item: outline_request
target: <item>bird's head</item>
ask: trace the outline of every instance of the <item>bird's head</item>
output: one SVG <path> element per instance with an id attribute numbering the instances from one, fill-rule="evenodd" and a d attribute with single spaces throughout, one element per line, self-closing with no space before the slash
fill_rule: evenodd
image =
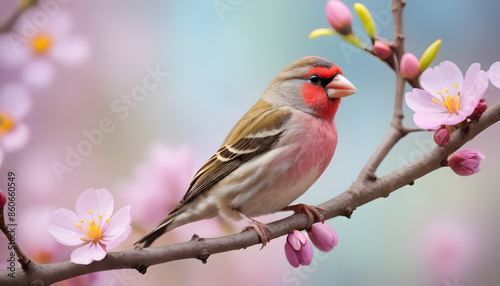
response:
<path id="1" fill-rule="evenodd" d="M 273 81 L 271 82 L 263 96 L 264 100 L 273 104 L 281 106 L 286 105 L 325 119 L 332 120 L 340 104 L 340 98 L 356 93 L 357 91 L 353 84 L 348 81 L 343 75 L 341 69 L 329 60 L 319 57 L 304 57 L 294 62 L 281 71 Z"/>

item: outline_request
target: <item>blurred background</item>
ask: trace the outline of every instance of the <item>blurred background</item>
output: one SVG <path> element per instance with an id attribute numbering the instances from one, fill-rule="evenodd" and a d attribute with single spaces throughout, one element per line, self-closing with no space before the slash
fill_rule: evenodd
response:
<path id="1" fill-rule="evenodd" d="M 332 36 L 309 39 L 308 34 L 314 29 L 328 26 L 324 10 L 326 1 L 240 0 L 180 1 L 64 1 L 48 0 L 25 12 L 8 33 L 0 34 L 0 98 L 10 96 L 21 102 L 19 125 L 24 128 L 17 139 L 1 143 L 0 189 L 6 190 L 8 171 L 15 172 L 17 185 L 17 240 L 28 256 L 40 264 L 68 260 L 73 247 L 59 245 L 47 231 L 51 213 L 58 208 L 74 209 L 77 197 L 87 188 L 106 188 L 115 196 L 115 210 L 131 204 L 134 232 L 116 250 L 130 249 L 135 241 L 155 224 L 183 195 L 194 173 L 217 149 L 233 125 L 259 97 L 277 73 L 296 59 L 313 54 L 335 61 L 358 90 L 357 94 L 344 100 L 336 118 L 339 140 L 333 161 L 318 182 L 297 201 L 309 204 L 319 204 L 341 193 L 349 187 L 387 132 L 392 115 L 395 75 L 382 61 Z M 391 194 L 388 198 L 376 200 L 357 209 L 350 220 L 343 217 L 327 220 L 340 237 L 339 245 L 330 254 L 315 250 L 315 258 L 310 266 L 295 269 L 288 264 L 283 251 L 284 237 L 276 239 L 259 252 L 260 246 L 211 256 L 205 266 L 198 260 L 179 261 L 150 267 L 146 276 L 130 270 L 97 273 L 64 282 L 58 285 L 281 285 L 332 285 L 355 286 L 393 285 L 462 285 L 466 286 L 495 285 L 500 281 L 500 224 L 497 219 L 500 200 L 498 172 L 500 127 L 497 123 L 463 148 L 474 148 L 486 155 L 481 172 L 469 177 L 459 177 L 447 168 L 442 168 Z M 403 16 L 407 50 L 418 57 L 436 38 L 444 39 L 433 66 L 447 59 L 456 63 L 464 73 L 472 63 L 478 62 L 484 70 L 500 58 L 499 1 L 426 1 L 408 0 Z M 417 158 L 435 146 L 430 132 L 412 134 L 399 142 L 383 162 L 376 174 L 383 176 Z M 217 220 L 181 227 L 162 238 L 155 245 L 186 241 L 195 233 L 205 238 L 238 232 L 244 224 Z M 390 0 L 364 1 L 377 24 L 377 34 L 392 40 L 393 30 Z M 15 11 L 22 1 L 2 1 L 0 5 L 0 24 Z M 353 30 L 367 43 L 367 37 L 357 15 L 353 15 Z M 498 92 L 491 85 L 485 97 L 489 106 L 500 99 Z M 5 238 L 0 238 L 1 266 L 8 254 Z M 413 127 L 412 112 L 405 106 L 405 123 Z M 278 214 L 261 220 L 267 222 L 289 215 Z M 42 36 L 35 46 L 31 37 Z M 350 8 L 355 2 L 345 0 Z"/>

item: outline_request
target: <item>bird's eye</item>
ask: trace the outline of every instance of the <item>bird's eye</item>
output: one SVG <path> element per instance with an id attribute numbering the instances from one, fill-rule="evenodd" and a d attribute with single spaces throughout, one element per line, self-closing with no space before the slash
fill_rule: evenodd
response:
<path id="1" fill-rule="evenodd" d="M 309 82 L 314 85 L 317 85 L 321 83 L 322 79 L 321 77 L 315 74 L 313 74 L 308 77 Z"/>

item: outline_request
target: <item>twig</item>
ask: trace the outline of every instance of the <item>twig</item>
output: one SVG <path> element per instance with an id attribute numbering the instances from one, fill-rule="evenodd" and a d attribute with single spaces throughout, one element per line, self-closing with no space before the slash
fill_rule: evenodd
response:
<path id="1" fill-rule="evenodd" d="M 6 21 L 1 25 L 0 26 L 0 33 L 5 33 L 10 31 L 20 16 L 29 8 L 38 4 L 38 0 L 23 0 L 22 3 Z"/>
<path id="2" fill-rule="evenodd" d="M 32 267 L 34 264 L 21 250 L 14 237 L 9 230 L 9 229 L 5 222 L 4 207 L 0 207 L 0 228 L 6 237 L 9 244 L 13 246 L 15 252 L 18 257 L 18 260 L 21 265 L 21 268 L 25 271 L 29 271 L 33 268 Z"/>

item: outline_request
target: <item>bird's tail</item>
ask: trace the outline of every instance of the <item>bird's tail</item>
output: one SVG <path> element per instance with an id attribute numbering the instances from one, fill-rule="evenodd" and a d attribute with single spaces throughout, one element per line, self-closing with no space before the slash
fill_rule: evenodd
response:
<path id="1" fill-rule="evenodd" d="M 172 224 L 177 213 L 175 212 L 171 212 L 173 213 L 168 214 L 161 222 L 134 244 L 135 245 L 142 245 L 143 247 L 147 247 L 151 245 L 156 239 L 168 231 L 174 229 L 176 226 Z"/>

